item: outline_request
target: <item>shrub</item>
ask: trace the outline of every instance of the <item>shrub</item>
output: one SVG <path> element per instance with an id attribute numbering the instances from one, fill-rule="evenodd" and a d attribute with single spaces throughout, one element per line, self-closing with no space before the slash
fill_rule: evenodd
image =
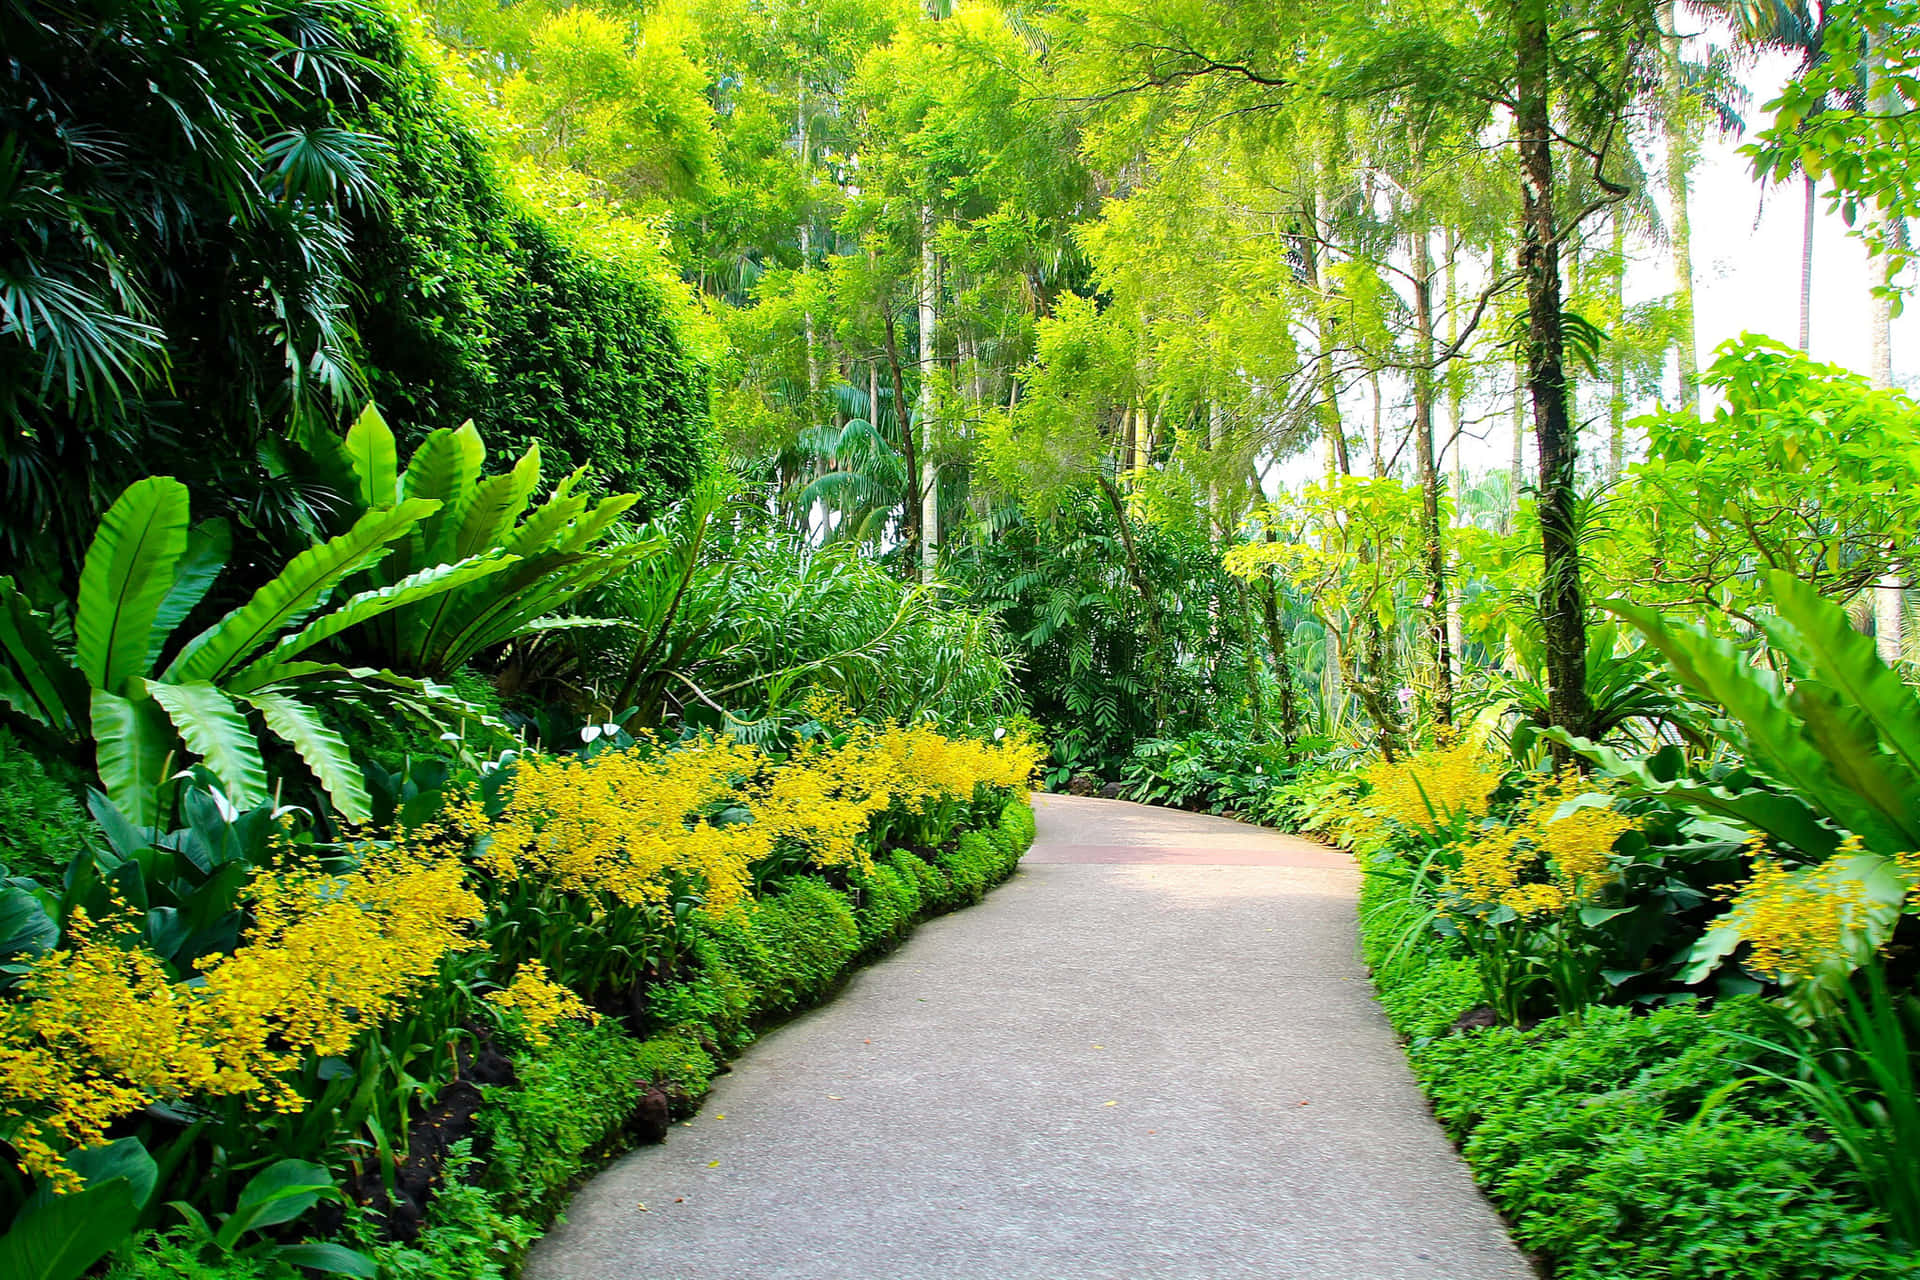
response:
<path id="1" fill-rule="evenodd" d="M 618 1140 L 644 1092 L 652 1069 L 665 1066 L 662 1053 L 645 1054 L 641 1045 L 609 1019 L 593 1024 L 565 1023 L 539 1051 L 516 1055 L 517 1087 L 496 1086 L 485 1089 L 487 1107 L 479 1118 L 489 1160 L 484 1178 L 510 1212 L 538 1218 L 549 1216 L 580 1169 Z"/>
<path id="2" fill-rule="evenodd" d="M 1446 1034 L 1459 1016 L 1481 999 L 1477 973 L 1456 942 L 1432 935 L 1401 879 L 1373 871 L 1362 890 L 1363 947 L 1391 1022 L 1410 1041 L 1409 1056 L 1439 1118 L 1458 1142 L 1483 1189 L 1509 1220 L 1516 1242 L 1547 1260 L 1560 1280 L 1617 1280 L 1625 1276 L 1689 1280 L 1816 1280 L 1920 1276 L 1920 1262 L 1888 1247 L 1881 1217 L 1868 1208 L 1860 1185 L 1795 1097 L 1748 1065 L 1758 1051 L 1741 1038 L 1771 1025 L 1757 997 L 1652 1009 L 1600 1008 L 1548 1020 L 1531 1029 L 1497 1028 Z"/>
<path id="3" fill-rule="evenodd" d="M 7 731 L 0 730 L 0 868 L 15 876 L 28 876 L 50 883 L 58 883 L 69 862 L 96 836 L 95 827 L 76 801 L 74 789 L 52 776 L 44 764 Z"/>

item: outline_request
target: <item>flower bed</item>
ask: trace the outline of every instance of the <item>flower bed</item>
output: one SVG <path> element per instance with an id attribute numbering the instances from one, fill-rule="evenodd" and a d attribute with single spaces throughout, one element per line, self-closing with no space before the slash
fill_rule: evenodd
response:
<path id="1" fill-rule="evenodd" d="M 1021 736 L 990 744 L 898 727 L 851 729 L 772 755 L 725 738 L 628 745 L 575 758 L 517 760 L 395 838 L 318 846 L 262 813 L 232 814 L 206 800 L 200 829 L 158 837 L 141 855 L 69 873 L 69 894 L 88 893 L 59 938 L 28 963 L 0 1016 L 0 1123 L 21 1164 L 10 1183 L 24 1209 L 0 1249 L 25 1248 L 68 1213 L 92 1214 L 102 1236 L 187 1221 L 121 1249 L 117 1276 L 294 1274 L 295 1265 L 363 1275 L 503 1275 L 591 1162 L 698 1104 L 714 1071 L 767 1021 L 820 999 L 849 966 L 896 943 L 920 917 L 972 901 L 1011 871 L 1033 834 L 1022 792 L 1036 753 Z M 182 941 L 182 912 L 218 926 Z M 74 1269 L 21 1272 L 58 1279 Z"/>

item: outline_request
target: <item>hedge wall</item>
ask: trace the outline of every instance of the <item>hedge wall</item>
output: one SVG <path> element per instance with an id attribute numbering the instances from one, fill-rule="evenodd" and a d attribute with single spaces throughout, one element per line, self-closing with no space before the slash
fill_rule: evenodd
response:
<path id="1" fill-rule="evenodd" d="M 357 219 L 355 230 L 357 284 L 367 303 L 359 327 L 372 394 L 396 428 L 415 437 L 471 417 L 492 446 L 514 455 L 538 439 L 550 478 L 584 463 L 610 488 L 641 493 L 643 515 L 670 503 L 712 464 L 705 371 L 686 347 L 663 289 L 637 265 L 612 260 L 582 248 L 515 199 L 481 137 L 459 117 L 432 68 L 410 50 L 407 38 L 392 23 L 369 22 L 361 38 L 370 59 L 390 69 L 360 112 L 360 124 L 387 141 L 380 180 L 387 202 Z"/>

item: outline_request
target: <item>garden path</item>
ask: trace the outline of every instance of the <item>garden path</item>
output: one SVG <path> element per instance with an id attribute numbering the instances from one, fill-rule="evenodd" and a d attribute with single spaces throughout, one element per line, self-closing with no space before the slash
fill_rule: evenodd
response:
<path id="1" fill-rule="evenodd" d="M 532 1257 L 527 1280 L 1519 1280 L 1532 1275 L 1428 1111 L 1356 959 L 1355 870 L 1346 856 L 1309 842 L 1222 819 L 1117 802 L 1036 795 L 1040 837 L 1015 878 L 979 906 L 924 924 L 897 954 L 859 973 L 837 999 L 765 1037 L 723 1075 L 701 1112 L 659 1146 L 634 1151 L 592 1182 Z"/>

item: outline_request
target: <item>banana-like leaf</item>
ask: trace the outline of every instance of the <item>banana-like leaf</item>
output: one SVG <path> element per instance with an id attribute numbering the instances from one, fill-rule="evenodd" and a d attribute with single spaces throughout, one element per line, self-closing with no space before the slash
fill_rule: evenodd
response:
<path id="1" fill-rule="evenodd" d="M 226 682 L 229 688 L 242 692 L 273 682 L 282 666 L 333 636 L 381 615 L 450 592 L 509 568 L 516 560 L 512 556 L 475 557 L 456 564 L 432 566 L 391 585 L 362 591 L 277 643 L 267 653 L 238 672 Z"/>
<path id="2" fill-rule="evenodd" d="M 1794 793 L 1751 789 L 1739 791 L 1685 779 L 1666 780 L 1655 776 L 1642 756 L 1626 757 L 1614 749 L 1568 734 L 1564 729 L 1556 727 L 1541 731 L 1541 739 L 1559 744 L 1598 766 L 1606 776 L 1621 779 L 1634 794 L 1659 798 L 1679 809 L 1727 821 L 1743 829 L 1759 831 L 1776 847 L 1799 851 L 1809 862 L 1824 859 L 1836 851 L 1843 833 L 1821 819 L 1821 815 Z"/>
<path id="3" fill-rule="evenodd" d="M 201 758 L 212 773 L 219 778 L 230 799 L 243 809 L 259 804 L 268 798 L 266 771 L 257 740 L 242 711 L 223 691 L 208 682 L 167 683 L 155 681 L 146 683 L 146 692 L 163 708 L 188 749 Z"/>
<path id="4" fill-rule="evenodd" d="M 60 652 L 45 624 L 10 577 L 0 577 L 0 653 L 6 654 L 11 670 L 0 666 L 0 699 L 29 719 L 58 730 L 72 731 L 87 723 L 88 691 L 87 683 Z"/>
<path id="5" fill-rule="evenodd" d="M 384 554 L 388 546 L 438 509 L 433 501 L 410 498 L 392 508 L 366 512 L 347 533 L 299 553 L 276 578 L 259 589 L 252 598 L 191 641 L 169 666 L 163 678 L 172 684 L 219 680 L 286 629 L 295 625 L 325 598 L 339 580 Z"/>
<path id="6" fill-rule="evenodd" d="M 1638 627 L 1669 661 L 1679 679 L 1697 693 L 1723 706 L 1741 728 L 1744 750 L 1753 766 L 1801 794 L 1842 828 L 1866 835 L 1885 826 L 1876 810 L 1840 781 L 1832 764 L 1808 734 L 1806 723 L 1790 710 L 1788 693 L 1772 670 L 1755 666 L 1730 642 L 1693 627 L 1669 627 L 1655 611 L 1617 600 L 1605 606 Z"/>
<path id="7" fill-rule="evenodd" d="M 1759 619 L 1772 642 L 1827 684 L 1874 726 L 1878 742 L 1904 764 L 1906 776 L 1920 780 L 1920 696 L 1879 658 L 1875 642 L 1852 627 L 1845 610 L 1793 575 L 1775 570 L 1768 578 L 1777 615 Z"/>
<path id="8" fill-rule="evenodd" d="M 573 489 L 585 473 L 582 467 L 564 478 L 549 496 L 513 533 L 506 544 L 508 550 L 516 554 L 527 556 L 551 550 L 578 516 L 588 508 L 589 498 L 573 493 Z"/>
<path id="9" fill-rule="evenodd" d="M 557 549 L 568 552 L 586 551 L 603 536 L 608 528 L 638 502 L 639 494 L 617 494 L 602 500 L 591 513 L 579 520 L 560 542 Z"/>
<path id="10" fill-rule="evenodd" d="M 348 431 L 345 442 L 345 453 L 352 468 L 357 486 L 356 498 L 359 506 L 368 510 L 393 506 L 399 499 L 397 449 L 394 435 L 375 406 L 369 404 Z"/>
<path id="11" fill-rule="evenodd" d="M 187 545 L 190 500 L 185 485 L 170 477 L 154 476 L 130 484 L 104 516 L 84 558 L 76 614 L 76 665 L 93 688 L 124 694 L 130 681 L 144 677 L 156 622 Z"/>
<path id="12" fill-rule="evenodd" d="M 189 532 L 186 550 L 177 567 L 173 583 L 158 611 L 143 671 L 150 671 L 159 657 L 169 635 L 206 596 L 231 554 L 231 529 L 225 519 L 213 519 L 197 525 Z"/>
<path id="13" fill-rule="evenodd" d="M 545 615 L 602 582 L 620 567 L 620 555 L 545 555 L 521 561 L 514 570 L 478 589 L 481 593 L 459 601 L 432 633 L 432 645 L 422 650 L 423 664 L 433 672 L 454 671 L 477 653 L 514 637 L 526 623 Z"/>
<path id="14" fill-rule="evenodd" d="M 407 498 L 431 499 L 442 504 L 430 519 L 422 520 L 419 531 L 420 545 L 410 564 L 418 566 L 451 561 L 454 541 L 471 505 L 485 459 L 485 445 L 470 420 L 457 429 L 437 429 L 416 449 L 400 481 L 400 492 Z"/>
<path id="15" fill-rule="evenodd" d="M 464 719 L 510 736 L 513 730 L 483 707 L 462 698 L 452 689 L 427 679 L 404 676 L 384 668 L 352 667 L 336 663 L 296 662 L 285 665 L 275 683 L 275 688 L 300 695 L 305 701 L 314 702 L 320 694 L 377 706 L 397 692 L 416 708 L 431 708 L 430 718 L 443 725 Z"/>
<path id="16" fill-rule="evenodd" d="M 519 519 L 539 481 L 541 468 L 539 446 L 535 441 L 511 470 L 480 482 L 455 541 L 452 554 L 457 558 L 479 555 L 501 545 Z"/>
<path id="17" fill-rule="evenodd" d="M 292 746 L 317 777 L 340 813 L 351 822 L 364 823 L 371 818 L 370 800 L 361 769 L 354 763 L 345 740 L 312 708 L 281 689 L 269 688 L 244 696 L 243 700 L 260 713 L 269 729 Z"/>
<path id="18" fill-rule="evenodd" d="M 1875 824 L 1852 827 L 1874 848 L 1920 848 L 1920 781 L 1906 774 L 1900 761 L 1883 751 L 1873 722 L 1820 681 L 1807 677 L 1795 682 L 1788 707 L 1799 716 L 1808 736 L 1831 765 L 1838 780 L 1874 815 Z"/>
<path id="19" fill-rule="evenodd" d="M 91 692 L 90 723 L 96 750 L 97 769 L 107 798 L 134 826 L 155 827 L 160 817 L 160 800 L 180 741 L 159 705 L 146 696 L 128 698 L 96 688 Z"/>

